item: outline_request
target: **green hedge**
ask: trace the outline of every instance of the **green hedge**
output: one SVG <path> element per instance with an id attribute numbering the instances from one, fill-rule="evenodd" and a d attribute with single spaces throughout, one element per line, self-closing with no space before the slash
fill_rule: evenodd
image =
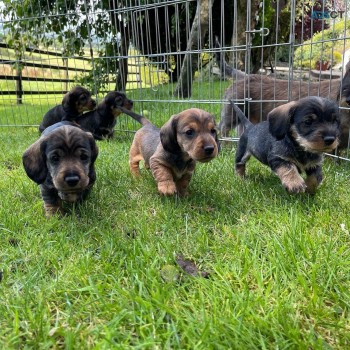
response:
<path id="1" fill-rule="evenodd" d="M 331 28 L 317 33 L 309 40 L 295 50 L 294 57 L 294 68 L 300 67 L 310 69 L 315 69 L 317 61 L 329 61 L 331 66 L 333 66 L 341 62 L 342 58 L 342 54 L 345 50 L 350 48 L 350 40 L 345 40 L 345 47 L 343 40 L 340 39 L 344 37 L 344 29 L 346 25 L 345 36 L 350 36 L 350 22 L 348 21 L 341 20 Z"/>

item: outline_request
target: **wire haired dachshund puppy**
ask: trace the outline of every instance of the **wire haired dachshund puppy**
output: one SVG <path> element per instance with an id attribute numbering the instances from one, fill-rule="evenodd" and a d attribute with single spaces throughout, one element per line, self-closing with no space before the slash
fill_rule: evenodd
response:
<path id="1" fill-rule="evenodd" d="M 347 66 L 347 71 L 342 79 L 323 80 L 318 82 L 296 81 L 291 81 L 273 78 L 256 74 L 247 74 L 238 70 L 232 69 L 235 80 L 231 86 L 227 89 L 224 95 L 224 100 L 243 101 L 248 98 L 250 99 L 240 106 L 240 110 L 245 107 L 244 112 L 247 118 L 254 124 L 258 123 L 267 119 L 267 115 L 273 108 L 286 103 L 285 101 L 289 100 L 288 91 L 291 93 L 290 100 L 293 101 L 312 95 L 328 98 L 337 103 L 340 107 L 340 127 L 341 133 L 339 140 L 338 148 L 343 149 L 348 147 L 349 140 L 350 120 L 350 66 Z M 221 113 L 221 119 L 219 124 L 219 128 L 222 136 L 228 136 L 230 131 L 236 127 L 239 123 L 240 118 L 237 118 L 237 114 L 230 104 L 224 104 Z M 238 126 L 238 133 L 241 134 L 241 128 Z"/>
<path id="2" fill-rule="evenodd" d="M 52 125 L 61 121 L 73 121 L 80 115 L 84 112 L 92 110 L 96 107 L 96 103 L 94 99 L 92 99 L 91 94 L 88 90 L 80 86 L 76 86 L 69 92 L 64 96 L 61 104 L 56 106 L 48 111 L 44 116 L 42 121 L 39 127 L 39 132 L 41 133 L 48 127 Z"/>
<path id="3" fill-rule="evenodd" d="M 290 193 L 298 193 L 306 191 L 310 193 L 314 193 L 322 180 L 322 172 L 323 152 L 331 152 L 338 146 L 340 132 L 340 123 L 338 105 L 333 101 L 319 97 L 307 97 L 297 101 L 293 101 L 275 108 L 268 114 L 268 120 L 254 125 L 248 120 L 240 109 L 230 100 L 231 104 L 245 129 L 239 141 L 235 162 L 235 170 L 237 175 L 244 177 L 246 163 L 252 155 L 264 164 L 269 166 L 280 179 L 285 189 Z M 305 181 L 300 174 L 306 172 Z"/>
<path id="4" fill-rule="evenodd" d="M 183 196 L 187 195 L 187 190 L 197 162 L 208 162 L 216 157 L 219 151 L 219 144 L 214 117 L 206 111 L 195 108 L 191 108 L 171 117 L 160 129 L 153 125 L 145 118 L 141 117 L 139 121 L 144 126 L 136 132 L 129 154 L 129 162 L 131 173 L 136 176 L 140 175 L 139 166 L 139 161 L 144 160 L 146 168 L 150 168 L 153 176 L 157 184 L 159 193 L 168 196 L 176 194 Z"/>
<path id="5" fill-rule="evenodd" d="M 127 97 L 124 93 L 117 91 L 113 91 L 108 93 L 97 107 L 96 110 L 88 112 L 78 117 L 75 121 L 81 128 L 92 133 L 95 139 L 100 140 L 113 137 L 114 133 L 114 128 L 116 124 L 116 118 L 125 110 L 131 110 L 133 106 L 133 101 L 127 98 Z"/>
<path id="6" fill-rule="evenodd" d="M 98 149 L 95 140 L 91 134 L 82 130 L 68 121 L 64 121 L 53 125 L 49 127 L 42 133 L 41 137 L 26 150 L 23 155 L 23 165 L 28 177 L 36 183 L 40 185 L 41 195 L 44 202 L 44 206 L 47 218 L 58 212 L 63 213 L 62 205 L 62 201 L 69 202 L 77 202 L 83 200 L 86 196 L 95 182 L 96 178 L 94 167 L 94 163 L 98 155 Z"/>

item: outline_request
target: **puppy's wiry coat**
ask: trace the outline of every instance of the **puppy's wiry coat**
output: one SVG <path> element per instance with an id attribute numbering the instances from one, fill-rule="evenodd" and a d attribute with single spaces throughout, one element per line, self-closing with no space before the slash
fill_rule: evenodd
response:
<path id="1" fill-rule="evenodd" d="M 330 152 L 337 147 L 340 133 L 338 105 L 333 101 L 318 97 L 308 97 L 298 101 L 294 101 L 275 108 L 269 113 L 268 120 L 254 125 L 248 120 L 240 109 L 230 100 L 232 106 L 246 129 L 239 140 L 235 163 L 235 171 L 242 178 L 245 174 L 245 164 L 252 155 L 264 164 L 269 166 L 280 179 L 287 191 L 291 193 L 298 193 L 306 191 L 313 194 L 322 180 L 322 172 L 323 152 Z M 302 172 L 306 172 L 306 180 L 301 176 Z"/>
<path id="2" fill-rule="evenodd" d="M 23 155 L 23 162 L 24 168 L 29 178 L 40 185 L 42 200 L 43 198 L 46 215 L 48 217 L 57 212 L 63 212 L 62 208 L 61 201 L 72 202 L 76 202 L 85 198 L 96 180 L 96 176 L 94 168 L 94 163 L 98 154 L 98 149 L 95 141 L 92 135 L 75 126 L 65 125 L 71 122 L 61 122 L 47 128 L 43 133 L 40 138 L 25 151 Z"/>
<path id="3" fill-rule="evenodd" d="M 39 132 L 41 133 L 48 127 L 52 125 L 61 121 L 73 121 L 80 115 L 84 112 L 92 110 L 96 107 L 96 103 L 94 99 L 92 99 L 91 94 L 88 90 L 80 86 L 76 86 L 69 92 L 64 96 L 61 104 L 56 106 L 48 111 L 44 116 L 42 121 L 39 127 Z"/>
<path id="4" fill-rule="evenodd" d="M 342 79 L 333 79 L 329 81 L 324 80 L 319 82 L 294 81 L 288 82 L 287 80 L 275 79 L 257 74 L 247 74 L 233 69 L 233 71 L 238 73 L 237 78 L 233 83 L 226 91 L 224 97 L 225 100 L 242 101 L 248 97 L 251 101 L 245 103 L 245 107 L 246 117 L 254 124 L 267 119 L 268 113 L 276 107 L 286 103 L 282 101 L 289 99 L 288 91 L 292 92 L 290 98 L 291 101 L 313 95 L 331 99 L 345 109 L 340 109 L 340 125 L 341 133 L 339 140 L 338 149 L 348 148 L 350 124 L 350 70 L 347 71 Z M 239 122 L 237 115 L 231 104 L 225 104 L 221 111 L 221 119 L 219 125 L 220 132 L 224 136 L 228 136 L 230 130 L 235 128 Z M 238 106 L 243 110 L 243 105 Z"/>
<path id="5" fill-rule="evenodd" d="M 116 119 L 122 112 L 122 110 L 131 110 L 133 106 L 133 101 L 127 98 L 127 97 L 123 92 L 115 91 L 110 91 L 104 98 L 97 106 L 96 110 L 88 112 L 79 117 L 74 121 L 83 129 L 92 133 L 95 139 L 100 140 L 113 137 L 114 133 L 114 128 L 116 124 Z"/>
<path id="6" fill-rule="evenodd" d="M 159 129 L 150 123 L 147 119 L 143 118 L 140 121 L 144 126 L 136 132 L 129 154 L 129 163 L 132 174 L 136 175 L 140 175 L 139 168 L 139 161 L 144 160 L 146 168 L 150 168 L 158 187 L 158 192 L 163 195 L 173 195 L 177 193 L 181 196 L 187 195 L 188 186 L 197 162 L 208 162 L 217 156 L 219 149 L 219 144 L 214 117 L 206 111 L 195 108 L 191 108 L 171 117 L 168 122 Z"/>

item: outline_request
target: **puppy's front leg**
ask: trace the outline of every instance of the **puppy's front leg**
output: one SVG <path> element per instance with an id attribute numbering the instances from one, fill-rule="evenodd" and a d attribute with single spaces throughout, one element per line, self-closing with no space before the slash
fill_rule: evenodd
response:
<path id="1" fill-rule="evenodd" d="M 187 195 L 188 193 L 187 189 L 188 189 L 189 184 L 193 174 L 193 171 L 189 171 L 180 178 L 176 183 L 176 185 L 179 196 L 183 197 Z"/>
<path id="2" fill-rule="evenodd" d="M 174 195 L 176 192 L 176 186 L 173 177 L 172 173 L 169 168 L 160 162 L 157 158 L 152 158 L 151 156 L 150 163 L 150 168 L 155 179 L 157 183 L 159 193 L 166 196 Z"/>
<path id="3" fill-rule="evenodd" d="M 315 193 L 318 186 L 319 186 L 323 179 L 322 169 L 321 166 L 318 166 L 305 170 L 307 177 L 305 181 L 305 182 L 307 186 L 306 191 L 311 194 Z"/>
<path id="4" fill-rule="evenodd" d="M 56 189 L 51 189 L 42 185 L 40 186 L 42 198 L 44 202 L 45 215 L 48 219 L 49 218 L 55 214 L 62 214 L 63 216 L 64 212 L 63 209 L 61 205 L 61 200 L 59 197 Z"/>
<path id="5" fill-rule="evenodd" d="M 277 174 L 280 179 L 285 189 L 290 193 L 298 193 L 305 192 L 307 186 L 306 185 L 304 180 L 299 173 L 298 169 L 293 163 L 284 162 L 276 166 L 270 168 Z"/>

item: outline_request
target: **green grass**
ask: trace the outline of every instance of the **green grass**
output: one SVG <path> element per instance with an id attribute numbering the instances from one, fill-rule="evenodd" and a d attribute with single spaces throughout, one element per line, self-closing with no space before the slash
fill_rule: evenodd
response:
<path id="1" fill-rule="evenodd" d="M 218 158 L 207 164 L 199 164 L 190 185 L 190 196 L 184 199 L 159 197 L 152 175 L 143 168 L 141 180 L 132 179 L 128 167 L 128 153 L 132 135 L 118 132 L 114 140 L 98 142 L 100 152 L 96 163 L 97 181 L 88 199 L 79 206 L 66 206 L 69 214 L 62 218 L 45 219 L 39 189 L 25 174 L 21 161 L 23 151 L 39 137 L 36 128 L 2 127 L 0 144 L 0 268 L 2 275 L 0 286 L 0 343 L 2 349 L 275 349 L 347 349 L 350 345 L 350 271 L 349 166 L 347 162 L 336 163 L 328 158 L 324 165 L 325 180 L 314 197 L 306 194 L 291 196 L 285 192 L 278 179 L 268 168 L 252 159 L 247 165 L 248 178 L 242 181 L 233 174 L 234 145 L 225 144 Z M 195 262 L 199 269 L 210 272 L 210 278 L 191 277 L 179 270 L 182 279 L 172 282 L 163 280 L 161 271 L 169 265 L 178 269 L 174 259 L 180 253 Z M 135 111 L 147 107 L 154 122 L 159 126 L 173 112 L 192 104 L 138 102 Z M 12 110 L 13 116 L 27 118 L 33 123 L 39 121 L 38 104 L 27 101 L 24 106 Z M 137 125 L 122 116 L 118 128 L 137 129 Z M 169 92 L 145 92 L 145 98 L 166 98 Z M 217 113 L 221 106 L 204 105 Z M 212 97 L 220 96 L 220 91 L 215 91 Z M 141 99 L 138 91 L 132 93 Z"/>

